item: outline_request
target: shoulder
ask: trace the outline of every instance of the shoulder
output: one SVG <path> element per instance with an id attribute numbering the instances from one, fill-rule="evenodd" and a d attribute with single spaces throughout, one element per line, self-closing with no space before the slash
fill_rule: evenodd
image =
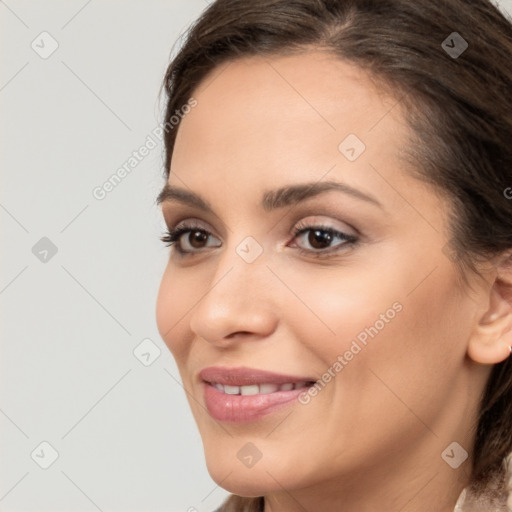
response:
<path id="1" fill-rule="evenodd" d="M 477 491 L 470 486 L 464 489 L 459 498 L 453 512 L 512 512 L 512 457 L 510 456 L 505 459 L 503 467 L 504 471 L 488 484 L 486 488 L 481 491 Z"/>

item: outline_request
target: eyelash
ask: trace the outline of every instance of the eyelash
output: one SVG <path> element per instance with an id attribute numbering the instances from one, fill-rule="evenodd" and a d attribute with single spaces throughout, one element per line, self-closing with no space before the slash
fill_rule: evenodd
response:
<path id="1" fill-rule="evenodd" d="M 298 248 L 300 254 L 316 257 L 326 257 L 332 254 L 340 251 L 347 246 L 353 246 L 358 242 L 358 238 L 352 235 L 347 234 L 325 225 L 307 225 L 309 226 L 297 227 L 292 234 L 294 238 L 310 231 L 321 231 L 327 233 L 333 237 L 338 237 L 346 242 L 338 245 L 335 249 L 317 250 L 310 250 Z M 185 251 L 180 247 L 179 240 L 184 233 L 199 232 L 208 235 L 212 234 L 206 230 L 198 226 L 190 225 L 185 225 L 174 230 L 167 231 L 160 239 L 168 247 L 174 244 L 177 252 L 183 257 L 191 254 L 195 254 L 200 251 Z"/>

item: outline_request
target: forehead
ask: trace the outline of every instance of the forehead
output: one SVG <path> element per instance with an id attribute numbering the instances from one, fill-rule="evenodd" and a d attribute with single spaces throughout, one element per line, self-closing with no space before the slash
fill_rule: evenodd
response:
<path id="1" fill-rule="evenodd" d="M 395 166 L 407 133 L 402 112 L 396 99 L 388 96 L 358 67 L 320 51 L 311 51 L 303 54 L 281 57 L 251 57 L 225 63 L 213 70 L 192 94 L 198 104 L 182 121 L 178 130 L 171 168 L 192 186 L 207 190 L 209 184 L 223 182 L 237 188 L 243 182 L 263 190 L 270 183 L 280 184 L 318 179 L 329 172 L 329 178 L 355 183 L 376 172 L 367 163 Z M 342 151 L 345 140 L 359 144 L 357 160 L 350 161 Z M 181 185 L 171 172 L 169 183 Z"/>

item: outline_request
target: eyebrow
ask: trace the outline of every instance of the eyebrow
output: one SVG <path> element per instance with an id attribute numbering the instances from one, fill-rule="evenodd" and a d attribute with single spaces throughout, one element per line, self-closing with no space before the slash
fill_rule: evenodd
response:
<path id="1" fill-rule="evenodd" d="M 277 189 L 265 192 L 261 201 L 262 208 L 267 212 L 277 209 L 291 206 L 329 191 L 338 191 L 375 205 L 383 209 L 382 205 L 376 198 L 346 184 L 340 182 L 330 181 L 322 181 L 285 186 Z M 175 201 L 194 207 L 209 213 L 214 214 L 213 209 L 209 203 L 199 195 L 189 190 L 172 186 L 167 182 L 159 194 L 156 201 L 158 205 L 166 202 Z"/>

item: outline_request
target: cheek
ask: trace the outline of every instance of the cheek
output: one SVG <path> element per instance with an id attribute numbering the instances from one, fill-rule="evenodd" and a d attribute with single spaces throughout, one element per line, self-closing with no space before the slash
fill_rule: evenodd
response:
<path id="1" fill-rule="evenodd" d="M 330 268 L 315 272 L 311 270 L 298 272 L 293 278 L 293 291 L 295 296 L 286 301 L 286 315 L 282 315 L 286 322 L 292 320 L 295 325 L 294 331 L 298 339 L 310 346 L 311 351 L 316 353 L 325 364 L 332 364 L 338 356 L 351 348 L 353 341 L 357 341 L 363 349 L 371 338 L 385 331 L 390 323 L 396 322 L 402 308 L 396 289 L 396 283 L 375 280 L 369 276 L 364 278 L 348 270 L 340 272 Z M 296 277 L 304 276 L 301 280 Z"/>
<path id="2" fill-rule="evenodd" d="M 441 405 L 464 359 L 465 343 L 469 330 L 467 319 L 471 308 L 457 296 L 453 275 L 446 269 L 439 268 L 439 273 L 411 292 L 417 281 L 390 269 L 380 277 L 368 275 L 364 278 L 351 277 L 348 272 L 337 283 L 334 276 L 295 281 L 294 290 L 310 309 L 300 306 L 300 314 L 295 315 L 295 334 L 301 342 L 308 345 L 318 375 L 325 375 L 326 384 L 305 408 L 303 420 L 314 431 L 317 417 L 306 411 L 315 410 L 324 420 L 322 427 L 326 439 L 337 439 L 341 449 L 349 451 L 365 445 L 377 454 L 382 446 L 393 446 L 400 437 L 413 439 L 424 431 L 424 425 L 418 418 L 430 425 L 440 413 Z M 299 306 L 294 300 L 287 305 L 289 314 Z M 334 378 L 325 373 L 330 368 Z M 338 356 L 344 358 L 341 366 Z"/>
<path id="3" fill-rule="evenodd" d="M 191 288 L 192 284 L 189 280 L 185 285 L 180 284 L 183 281 L 177 274 L 173 273 L 170 264 L 163 274 L 158 293 L 156 304 L 156 324 L 161 337 L 178 363 L 185 355 L 188 345 L 185 322 L 183 320 L 190 306 L 187 307 L 188 302 L 187 297 L 194 292 Z"/>
<path id="4" fill-rule="evenodd" d="M 390 299 L 398 299 L 403 308 L 375 337 L 369 340 L 365 352 L 366 357 L 354 362 L 353 373 L 346 373 L 356 380 L 362 396 L 377 407 L 383 404 L 400 409 L 402 402 L 428 423 L 433 422 L 450 392 L 453 392 L 454 383 L 463 366 L 468 338 L 470 334 L 471 301 L 460 299 L 453 276 L 447 269 L 438 268 L 437 272 L 412 291 Z"/>
<path id="5" fill-rule="evenodd" d="M 436 400 L 461 366 L 469 333 L 471 309 L 467 301 L 461 301 L 453 274 L 447 266 L 440 268 L 419 286 L 415 287 L 420 279 L 417 272 L 405 272 L 403 268 L 390 269 L 379 274 L 353 275 L 347 270 L 338 280 L 334 273 L 318 272 L 316 276 L 300 272 L 296 275 L 308 275 L 307 279 L 294 279 L 294 291 L 304 304 L 291 299 L 286 306 L 286 318 L 293 318 L 295 335 L 309 350 L 317 364 L 314 368 L 320 376 L 331 367 L 331 372 L 344 375 L 329 389 L 335 394 L 338 387 L 345 403 L 353 397 L 357 398 L 354 407 L 362 403 L 378 405 L 380 399 L 396 400 L 390 391 L 377 377 L 383 378 L 388 386 L 412 403 Z M 358 390 L 349 397 L 345 396 L 346 389 Z M 333 366 L 343 357 L 343 367 Z"/>

